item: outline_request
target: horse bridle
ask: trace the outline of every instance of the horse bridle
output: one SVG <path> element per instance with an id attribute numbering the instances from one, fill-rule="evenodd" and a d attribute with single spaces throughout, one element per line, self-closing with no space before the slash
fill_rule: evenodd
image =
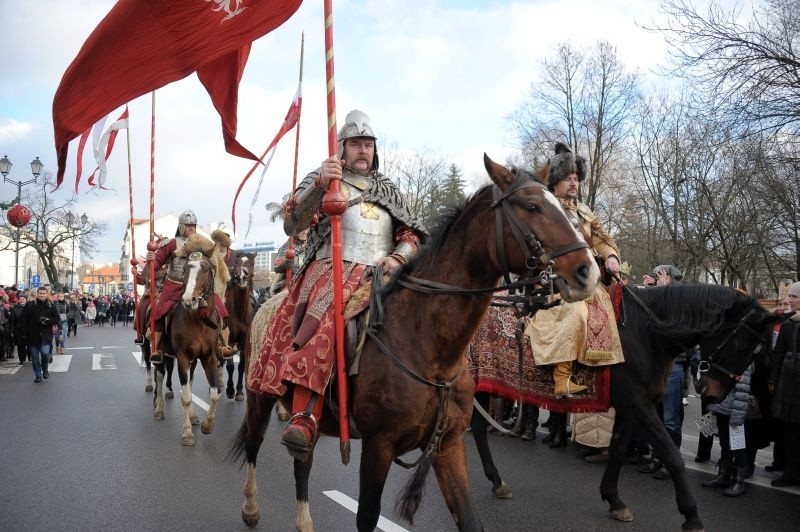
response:
<path id="1" fill-rule="evenodd" d="M 738 382 L 742 376 L 733 372 L 721 364 L 722 356 L 719 355 L 740 329 L 743 329 L 757 338 L 759 342 L 753 350 L 754 354 L 758 353 L 763 347 L 765 341 L 762 335 L 747 323 L 748 319 L 756 313 L 756 309 L 751 308 L 732 329 L 730 333 L 725 338 L 722 343 L 718 345 L 706 360 L 701 360 L 698 366 L 698 373 L 705 374 L 710 370 L 714 369 L 731 379 Z"/>
<path id="2" fill-rule="evenodd" d="M 406 275 L 396 280 L 401 286 L 424 293 L 444 295 L 480 295 L 508 290 L 510 296 L 497 298 L 521 304 L 526 307 L 541 308 L 545 303 L 537 301 L 538 305 L 529 305 L 530 301 L 541 295 L 532 290 L 538 284 L 547 293 L 552 293 L 552 281 L 557 277 L 551 272 L 556 258 L 590 246 L 583 240 L 556 249 L 548 253 L 533 230 L 526 227 L 515 213 L 508 200 L 521 190 L 528 188 L 535 187 L 547 190 L 546 186 L 521 172 L 504 193 L 496 184 L 492 187 L 493 199 L 491 206 L 495 211 L 496 247 L 499 262 L 505 284 L 488 288 L 468 289 Z M 526 268 L 519 280 L 512 282 L 507 257 L 504 240 L 504 226 L 507 222 L 514 238 L 526 257 Z M 521 297 L 513 296 L 519 290 L 523 290 L 527 293 Z"/>
<path id="3" fill-rule="evenodd" d="M 214 291 L 215 268 L 210 258 L 201 252 L 196 251 L 192 253 L 187 257 L 187 261 L 201 261 L 205 260 L 208 264 L 210 273 L 208 282 L 206 282 L 204 289 L 199 298 L 209 303 Z M 188 268 L 187 273 L 188 275 Z"/>

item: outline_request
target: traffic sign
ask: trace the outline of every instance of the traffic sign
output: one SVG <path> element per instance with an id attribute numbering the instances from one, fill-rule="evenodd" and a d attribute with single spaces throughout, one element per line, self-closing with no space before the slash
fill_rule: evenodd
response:
<path id="1" fill-rule="evenodd" d="M 95 288 L 95 285 L 94 284 L 90 284 L 89 286 L 89 290 L 90 292 L 94 292 Z"/>
<path id="2" fill-rule="evenodd" d="M 31 277 L 30 282 L 32 288 L 39 288 L 41 284 L 41 279 L 39 274 L 36 274 Z"/>

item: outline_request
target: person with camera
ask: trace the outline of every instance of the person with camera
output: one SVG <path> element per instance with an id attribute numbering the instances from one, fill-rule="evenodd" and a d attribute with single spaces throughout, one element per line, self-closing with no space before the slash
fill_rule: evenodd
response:
<path id="1" fill-rule="evenodd" d="M 54 331 L 60 320 L 59 315 L 54 305 L 50 300 L 46 287 L 40 287 L 36 293 L 36 300 L 28 303 L 23 310 L 21 319 L 35 375 L 34 382 L 38 383 L 49 377 L 48 363 Z"/>

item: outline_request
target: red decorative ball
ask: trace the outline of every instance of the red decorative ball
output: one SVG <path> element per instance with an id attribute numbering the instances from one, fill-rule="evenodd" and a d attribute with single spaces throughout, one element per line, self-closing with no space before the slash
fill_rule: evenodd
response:
<path id="1" fill-rule="evenodd" d="M 130 260 L 130 264 L 135 268 L 138 264 L 138 259 L 135 257 L 134 257 Z"/>
<path id="2" fill-rule="evenodd" d="M 322 199 L 322 210 L 329 216 L 334 216 L 343 214 L 347 208 L 348 204 L 347 200 L 341 192 L 329 190 Z"/>
<path id="3" fill-rule="evenodd" d="M 296 256 L 293 247 L 288 247 L 285 253 L 285 256 L 287 260 L 293 260 Z"/>
<path id="4" fill-rule="evenodd" d="M 154 241 L 149 241 L 147 244 L 147 250 L 153 252 L 157 251 L 158 247 L 158 243 Z"/>
<path id="5" fill-rule="evenodd" d="M 6 215 L 9 222 L 13 227 L 20 228 L 26 226 L 30 221 L 32 214 L 31 210 L 28 207 L 18 204 L 8 210 Z"/>

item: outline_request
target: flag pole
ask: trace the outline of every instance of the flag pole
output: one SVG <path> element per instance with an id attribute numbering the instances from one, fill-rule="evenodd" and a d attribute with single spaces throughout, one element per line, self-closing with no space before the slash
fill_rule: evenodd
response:
<path id="1" fill-rule="evenodd" d="M 330 218 L 331 225 L 333 282 L 334 286 L 334 323 L 337 383 L 339 408 L 340 449 L 342 464 L 350 464 L 350 442 L 348 412 L 348 390 L 344 351 L 343 284 L 342 240 L 341 229 L 341 216 L 347 208 L 347 202 L 340 190 L 340 179 L 331 179 L 326 193 L 322 201 L 323 212 Z M 329 155 L 333 156 L 338 154 L 335 100 L 332 0 L 324 0 L 327 97 L 328 129 L 328 141 Z"/>
<path id="2" fill-rule="evenodd" d="M 296 127 L 296 137 L 294 157 L 294 165 L 291 191 L 293 194 L 297 186 L 298 162 L 300 131 L 300 116 L 298 116 Z M 301 32 L 301 39 L 299 81 L 299 86 L 302 88 L 304 56 L 304 32 Z M 287 250 L 285 255 L 286 261 L 292 261 L 295 259 L 294 238 L 289 236 Z M 287 290 L 291 284 L 293 273 L 291 266 L 286 272 L 286 283 Z"/>
<path id="3" fill-rule="evenodd" d="M 138 260 L 136 254 L 134 224 L 133 186 L 132 176 L 131 157 L 130 124 L 130 117 L 128 117 L 128 127 L 126 130 L 128 167 L 129 189 L 130 222 L 131 244 L 131 253 L 130 264 L 132 267 L 132 272 L 134 299 L 134 316 L 138 315 L 137 313 L 139 304 L 138 297 L 138 289 L 137 268 Z M 129 109 L 126 103 L 126 111 Z"/>
<path id="4" fill-rule="evenodd" d="M 154 216 L 155 198 L 154 200 L 155 184 L 155 108 L 156 103 L 155 96 L 155 91 L 152 91 L 151 106 L 151 153 L 150 176 L 150 194 L 149 225 L 150 239 L 147 245 L 148 251 L 154 253 L 157 249 L 157 244 L 155 241 Z M 156 282 L 155 277 L 155 260 L 148 260 L 149 270 L 149 298 L 150 312 L 150 345 L 151 353 L 155 352 L 156 348 L 155 341 L 155 286 Z"/>

